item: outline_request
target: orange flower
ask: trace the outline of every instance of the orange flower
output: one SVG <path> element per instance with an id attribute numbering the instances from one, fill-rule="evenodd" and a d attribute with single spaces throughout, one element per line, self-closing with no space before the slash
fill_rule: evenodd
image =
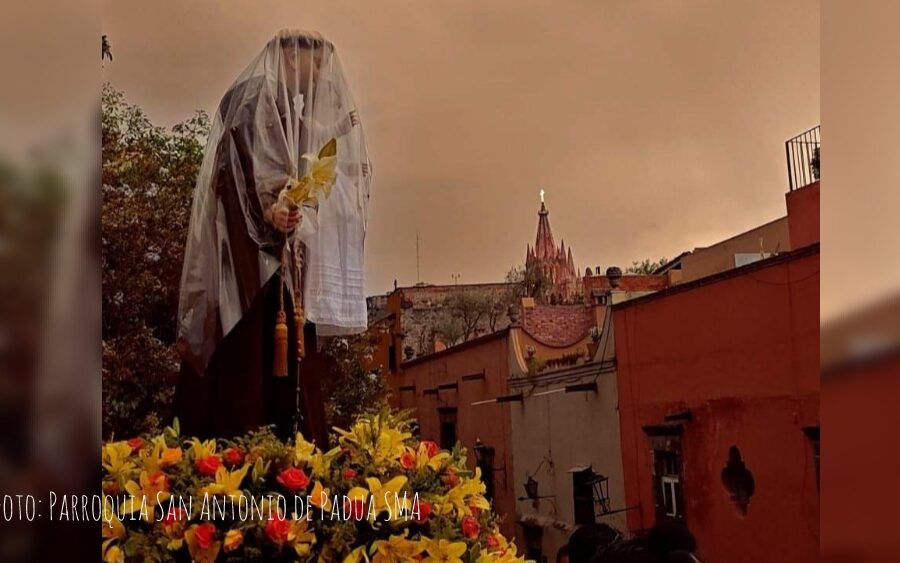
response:
<path id="1" fill-rule="evenodd" d="M 224 543 L 224 551 L 229 552 L 233 551 L 237 549 L 241 546 L 243 540 L 243 536 L 240 530 L 236 529 L 232 529 L 227 532 L 225 536 Z"/>
<path id="2" fill-rule="evenodd" d="M 181 448 L 167 448 L 162 451 L 160 458 L 160 466 L 167 467 L 176 464 L 182 460 L 183 454 Z"/>

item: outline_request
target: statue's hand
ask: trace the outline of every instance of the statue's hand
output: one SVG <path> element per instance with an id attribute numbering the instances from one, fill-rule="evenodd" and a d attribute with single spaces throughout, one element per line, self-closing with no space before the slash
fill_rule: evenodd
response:
<path id="1" fill-rule="evenodd" d="M 285 233 L 289 232 L 298 226 L 302 217 L 299 207 L 289 207 L 283 204 L 275 203 L 270 208 L 266 215 L 270 223 L 278 230 Z"/>

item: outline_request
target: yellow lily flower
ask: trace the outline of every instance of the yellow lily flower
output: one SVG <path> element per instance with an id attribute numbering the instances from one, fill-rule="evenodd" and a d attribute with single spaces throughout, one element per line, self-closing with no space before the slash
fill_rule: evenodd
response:
<path id="1" fill-rule="evenodd" d="M 324 453 L 316 453 L 310 456 L 307 462 L 312 476 L 323 478 L 328 476 L 330 471 L 333 459 L 341 452 L 340 447 L 336 447 Z"/>
<path id="2" fill-rule="evenodd" d="M 124 538 L 126 534 L 125 527 L 118 517 L 108 496 L 104 496 L 102 532 L 102 537 L 111 540 Z"/>
<path id="3" fill-rule="evenodd" d="M 472 515 L 471 506 L 484 510 L 490 510 L 490 503 L 484 496 L 487 487 L 481 480 L 480 468 L 476 468 L 475 478 L 462 479 L 459 484 L 442 497 L 438 507 L 438 514 L 446 515 L 455 510 L 459 519 Z"/>
<path id="4" fill-rule="evenodd" d="M 216 472 L 214 482 L 203 488 L 202 492 L 214 496 L 224 495 L 229 497 L 234 500 L 242 498 L 244 494 L 241 485 L 249 470 L 251 465 L 245 464 L 240 470 L 230 471 L 223 467 L 219 467 Z"/>
<path id="5" fill-rule="evenodd" d="M 383 484 L 376 478 L 371 477 L 366 479 L 366 483 L 373 498 L 374 511 L 376 516 L 382 512 L 386 511 L 391 512 L 391 507 L 396 502 L 402 502 L 401 490 L 407 481 L 407 477 L 403 476 L 398 476 Z M 409 504 L 408 499 L 406 504 Z"/>
<path id="6" fill-rule="evenodd" d="M 316 535 L 308 530 L 308 522 L 305 518 L 293 522 L 292 528 L 288 535 L 288 541 L 293 547 L 298 556 L 303 557 L 309 555 L 312 545 L 316 543 Z"/>
<path id="7" fill-rule="evenodd" d="M 125 563 L 124 553 L 120 547 L 116 545 L 110 545 L 112 540 L 103 543 L 102 550 L 104 563 Z"/>
<path id="8" fill-rule="evenodd" d="M 190 452 L 193 459 L 202 459 L 214 455 L 216 452 L 216 441 L 213 439 L 205 441 L 202 441 L 196 438 L 190 439 L 191 448 Z"/>
<path id="9" fill-rule="evenodd" d="M 316 446 L 312 443 L 306 440 L 302 434 L 298 432 L 295 439 L 294 455 L 295 463 L 302 464 L 306 464 L 317 450 Z"/>
<path id="10" fill-rule="evenodd" d="M 109 475 L 119 480 L 127 479 L 136 467 L 135 463 L 129 459 L 131 452 L 131 448 L 125 441 L 105 444 L 102 449 L 102 465 Z"/>
<path id="11" fill-rule="evenodd" d="M 406 563 L 417 560 L 414 558 L 423 551 L 423 547 L 420 542 L 408 540 L 405 533 L 402 535 L 393 535 L 387 540 L 380 540 L 373 543 L 372 548 L 374 552 L 372 559 L 372 563 Z"/>
<path id="12" fill-rule="evenodd" d="M 326 512 L 330 511 L 332 507 L 332 503 L 330 497 L 330 493 L 329 489 L 323 487 L 322 483 L 320 481 L 316 481 L 312 489 L 309 494 L 311 504 L 316 507 Z"/>
<path id="13" fill-rule="evenodd" d="M 433 456 L 428 456 L 428 449 L 426 443 L 420 443 L 416 452 L 416 467 L 420 469 L 426 467 L 426 466 L 437 472 L 445 463 L 451 459 L 451 454 L 445 451 L 440 452 Z"/>
<path id="14" fill-rule="evenodd" d="M 369 563 L 369 559 L 368 554 L 366 550 L 366 546 L 360 546 L 350 552 L 344 559 L 342 563 Z"/>
<path id="15" fill-rule="evenodd" d="M 171 495 L 168 491 L 168 477 L 163 473 L 158 471 L 153 473 L 142 471 L 139 478 L 139 483 L 130 480 L 125 486 L 126 491 L 132 496 L 137 506 L 136 510 L 140 509 L 141 499 L 143 499 L 147 506 L 155 506 L 157 502 L 169 499 Z M 154 510 L 147 510 L 144 514 L 144 519 L 150 522 L 154 520 Z"/>
<path id="16" fill-rule="evenodd" d="M 405 450 L 405 440 L 411 437 L 410 433 L 401 430 L 393 424 L 389 416 L 377 415 L 373 417 L 360 417 L 350 430 L 334 429 L 340 436 L 340 444 L 358 452 L 368 455 L 372 460 L 373 465 L 378 469 L 397 464 L 399 458 Z"/>
<path id="17" fill-rule="evenodd" d="M 443 539 L 438 540 L 427 540 L 425 549 L 428 556 L 423 561 L 423 563 L 463 563 L 461 558 L 468 548 L 464 542 L 453 542 Z"/>

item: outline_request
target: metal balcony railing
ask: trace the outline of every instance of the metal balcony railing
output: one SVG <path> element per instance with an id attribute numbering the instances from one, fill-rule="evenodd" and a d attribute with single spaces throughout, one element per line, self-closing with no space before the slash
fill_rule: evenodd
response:
<path id="1" fill-rule="evenodd" d="M 820 127 L 818 125 L 786 141 L 785 145 L 789 185 L 789 190 L 793 190 L 813 183 L 820 179 Z"/>

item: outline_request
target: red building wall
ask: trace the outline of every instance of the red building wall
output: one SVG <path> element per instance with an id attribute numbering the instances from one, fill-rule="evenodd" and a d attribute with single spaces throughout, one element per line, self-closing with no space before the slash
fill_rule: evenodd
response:
<path id="1" fill-rule="evenodd" d="M 441 409 L 456 408 L 456 432 L 458 440 L 468 451 L 469 468 L 475 469 L 475 453 L 473 449 L 477 438 L 494 449 L 494 465 L 495 509 L 506 517 L 502 530 L 508 538 L 514 535 L 515 500 L 513 489 L 513 474 L 509 403 L 496 403 L 472 406 L 473 402 L 488 400 L 507 394 L 507 381 L 509 377 L 509 330 L 503 330 L 403 364 L 398 374 L 392 376 L 396 382 L 392 387 L 399 390 L 392 399 L 393 406 L 414 409 L 414 416 L 419 420 L 421 437 L 441 443 Z M 458 389 L 439 390 L 437 394 L 425 394 L 425 390 L 449 383 L 458 383 Z M 466 381 L 461 380 L 463 376 L 482 373 L 485 378 Z"/>
<path id="2" fill-rule="evenodd" d="M 614 306 L 613 313 L 616 348 L 623 459 L 627 505 L 640 507 L 627 515 L 631 532 L 650 528 L 656 520 L 654 471 L 650 441 L 645 427 L 674 425 L 666 416 L 690 411 L 691 420 L 680 420 L 685 523 L 697 537 L 701 559 L 716 562 L 810 562 L 818 560 L 819 531 L 818 481 L 812 443 L 803 430 L 819 426 L 819 251 L 817 245 Z M 737 446 L 756 483 L 746 516 L 741 514 L 722 483 L 722 474 L 731 446 Z"/>

